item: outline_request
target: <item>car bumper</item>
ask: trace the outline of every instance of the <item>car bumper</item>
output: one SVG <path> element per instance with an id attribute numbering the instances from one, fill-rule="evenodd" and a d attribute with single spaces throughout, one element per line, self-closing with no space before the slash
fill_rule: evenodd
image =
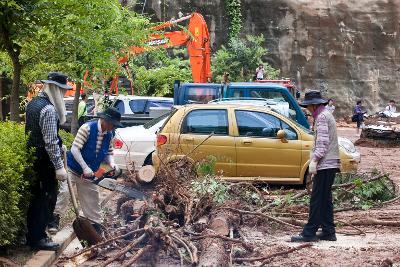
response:
<path id="1" fill-rule="evenodd" d="M 361 161 L 361 156 L 359 152 L 355 152 L 348 155 L 350 156 L 345 158 L 341 160 L 341 172 L 355 172 L 358 170 L 358 166 Z"/>
<path id="2" fill-rule="evenodd" d="M 129 152 L 127 151 L 122 150 L 114 149 L 114 157 L 115 163 L 119 168 L 123 170 L 132 169 L 133 165 L 134 165 L 136 170 L 142 166 L 147 156 L 147 154 L 142 153 L 134 151 Z"/>

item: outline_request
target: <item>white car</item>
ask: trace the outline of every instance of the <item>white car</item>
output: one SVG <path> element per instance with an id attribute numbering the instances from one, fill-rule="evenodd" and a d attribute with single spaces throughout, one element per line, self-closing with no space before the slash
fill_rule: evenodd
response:
<path id="1" fill-rule="evenodd" d="M 124 96 L 120 95 L 114 99 L 112 106 L 119 110 L 120 113 L 124 115 L 143 114 L 149 114 L 152 110 L 156 109 L 163 109 L 164 113 L 172 108 L 173 104 L 173 98 L 161 97 L 137 96 L 128 95 Z M 150 116 L 153 117 L 159 117 L 157 116 Z"/>
<path id="2" fill-rule="evenodd" d="M 143 125 L 116 129 L 116 132 L 114 142 L 114 154 L 115 162 L 118 166 L 120 168 L 124 170 L 133 170 L 133 165 L 137 171 L 141 167 L 147 165 L 152 165 L 152 154 L 155 150 L 155 146 L 156 134 L 159 129 L 164 123 L 169 115 L 167 112 L 166 114 L 154 119 Z"/>

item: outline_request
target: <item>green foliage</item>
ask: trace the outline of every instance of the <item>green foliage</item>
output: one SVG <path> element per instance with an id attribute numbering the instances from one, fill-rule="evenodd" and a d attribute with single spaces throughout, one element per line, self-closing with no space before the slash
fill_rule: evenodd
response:
<path id="1" fill-rule="evenodd" d="M 242 23 L 241 4 L 241 0 L 225 0 L 225 5 L 229 19 L 229 39 L 231 40 L 237 37 L 240 32 L 242 28 Z"/>
<path id="2" fill-rule="evenodd" d="M 228 197 L 228 188 L 224 182 L 218 179 L 215 175 L 215 166 L 217 159 L 213 156 L 209 156 L 204 160 L 200 162 L 197 167 L 197 171 L 199 178 L 191 182 L 193 192 L 201 198 L 204 197 L 209 197 L 215 202 L 219 204 L 223 203 Z"/>
<path id="3" fill-rule="evenodd" d="M 141 44 L 148 34 L 148 20 L 121 6 L 118 0 L 95 0 L 87 1 L 65 0 L 52 1 L 48 0 L 2 0 L 0 6 L 0 71 L 4 71 L 12 76 L 16 69 L 11 63 L 17 59 L 22 67 L 21 81 L 26 85 L 34 80 L 46 78 L 48 71 L 60 71 L 64 72 L 77 81 L 82 81 L 85 71 L 89 69 L 90 75 L 85 88 L 102 91 L 101 81 L 123 72 L 116 59 L 121 56 L 120 51 L 130 46 Z"/>
<path id="4" fill-rule="evenodd" d="M 139 95 L 158 96 L 173 96 L 173 84 L 175 80 L 180 80 L 184 82 L 187 82 L 191 80 L 191 70 L 189 65 L 189 61 L 181 56 L 169 56 L 166 50 L 154 50 L 145 54 L 135 56 L 131 58 L 130 66 L 133 70 L 134 76 L 133 87 L 134 85 L 135 94 Z"/>
<path id="5" fill-rule="evenodd" d="M 33 175 L 32 170 L 33 156 L 32 151 L 28 151 L 26 146 L 27 136 L 25 135 L 23 125 L 10 122 L 0 122 L 0 189 L 0 246 L 10 245 L 14 243 L 20 232 L 23 227 L 30 194 L 28 188 L 29 182 Z"/>
<path id="6" fill-rule="evenodd" d="M 332 194 L 335 208 L 343 208 L 352 207 L 364 209 L 367 209 L 378 206 L 383 202 L 395 198 L 397 194 L 395 185 L 388 175 L 383 174 L 377 171 L 374 171 L 370 174 L 360 174 L 338 173 L 335 178 L 335 184 L 350 184 L 348 185 L 334 188 Z M 275 199 L 273 205 L 280 205 L 283 203 L 286 205 L 308 205 L 310 198 L 308 194 L 300 197 L 293 197 L 297 195 L 293 193 L 290 193 Z"/>
<path id="7" fill-rule="evenodd" d="M 206 158 L 208 159 L 202 161 L 197 167 L 197 173 L 200 177 L 204 177 L 208 175 L 215 175 L 215 168 L 217 160 L 218 159 L 214 156 L 210 156 Z"/>
<path id="8" fill-rule="evenodd" d="M 267 49 L 263 47 L 264 38 L 263 35 L 255 36 L 247 35 L 245 39 L 233 38 L 228 44 L 228 46 L 222 46 L 215 54 L 212 59 L 213 74 L 217 81 L 222 81 L 224 73 L 230 73 L 230 81 L 248 81 L 252 80 L 255 74 L 255 70 L 261 63 L 264 64 L 265 72 L 265 79 L 276 79 L 278 76 L 280 71 L 270 66 L 269 64 L 262 61 L 262 57 L 268 53 Z"/>
<path id="9" fill-rule="evenodd" d="M 211 175 L 207 175 L 203 177 L 202 177 L 197 180 L 192 181 L 192 191 L 200 197 L 209 197 L 213 199 L 213 201 L 219 204 L 223 203 L 227 198 L 228 197 L 227 192 L 227 186 L 221 181 L 216 179 L 216 177 Z"/>
<path id="10" fill-rule="evenodd" d="M 147 29 L 149 21 L 145 18 L 138 15 L 121 6 L 117 0 L 102 0 L 86 1 L 82 2 L 74 0 L 62 0 L 55 2 L 46 11 L 46 15 L 50 18 L 51 26 L 45 28 L 50 30 L 52 38 L 45 43 L 41 45 L 41 49 L 49 52 L 43 57 L 42 61 L 50 64 L 57 69 L 64 71 L 78 81 L 82 81 L 83 73 L 87 70 L 91 71 L 87 86 L 93 89 L 97 89 L 101 88 L 101 81 L 117 74 L 122 73 L 122 69 L 116 59 L 122 55 L 120 51 L 134 45 L 139 45 L 146 37 L 148 33 Z"/>
<path id="11" fill-rule="evenodd" d="M 64 131 L 66 130 L 60 129 L 59 134 L 63 142 L 63 146 L 64 144 L 68 149 L 69 150 L 71 148 L 72 144 L 73 140 L 74 142 L 74 137 L 71 133 Z"/>

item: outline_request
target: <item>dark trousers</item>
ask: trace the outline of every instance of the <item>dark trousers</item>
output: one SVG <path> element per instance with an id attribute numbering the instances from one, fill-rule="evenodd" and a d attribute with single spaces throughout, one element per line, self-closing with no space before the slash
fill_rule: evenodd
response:
<path id="1" fill-rule="evenodd" d="M 27 245 L 34 245 L 41 239 L 47 237 L 45 230 L 50 220 L 56 204 L 58 184 L 56 179 L 54 166 L 44 148 L 36 148 L 36 159 L 33 168 L 35 172 L 35 179 L 32 181 L 30 190 L 31 194 L 31 199 L 29 205 L 27 216 Z"/>
<path id="2" fill-rule="evenodd" d="M 80 116 L 82 117 L 78 118 L 78 126 L 81 127 L 85 122 L 85 116 Z"/>
<path id="3" fill-rule="evenodd" d="M 340 170 L 336 169 L 326 169 L 324 170 L 318 170 L 316 174 L 313 179 L 313 187 L 310 202 L 308 223 L 304 227 L 302 234 L 304 236 L 310 237 L 315 236 L 320 226 L 324 234 L 335 234 L 335 229 L 333 211 L 332 186 L 335 178 L 335 174 Z"/>

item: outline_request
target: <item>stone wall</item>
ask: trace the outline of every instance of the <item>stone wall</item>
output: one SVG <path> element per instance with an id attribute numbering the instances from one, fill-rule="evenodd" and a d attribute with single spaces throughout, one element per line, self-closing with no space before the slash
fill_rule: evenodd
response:
<path id="1" fill-rule="evenodd" d="M 399 34 L 400 16 L 400 0 L 242 0 L 243 34 L 263 34 L 265 38 L 265 45 L 271 53 L 264 59 L 273 66 L 281 69 L 282 76 L 292 78 L 302 91 L 312 88 L 321 90 L 327 97 L 334 98 L 340 115 L 349 114 L 357 100 L 363 100 L 363 104 L 371 113 L 383 109 L 389 99 L 394 99 L 400 102 L 400 38 Z M 153 15 L 154 20 L 164 21 L 177 16 L 179 11 L 185 14 L 195 11 L 204 15 L 209 27 L 214 51 L 227 40 L 227 30 L 229 22 L 224 6 L 224 0 L 147 0 L 144 12 Z M 136 0 L 135 11 L 141 11 L 144 0 Z"/>

